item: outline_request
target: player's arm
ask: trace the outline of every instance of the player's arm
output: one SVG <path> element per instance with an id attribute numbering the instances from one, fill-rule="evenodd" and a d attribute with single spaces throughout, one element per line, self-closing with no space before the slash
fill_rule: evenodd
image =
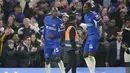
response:
<path id="1" fill-rule="evenodd" d="M 64 27 L 63 23 L 60 23 L 60 26 L 58 28 L 58 35 L 59 37 L 64 35 L 65 31 L 65 27 Z"/>

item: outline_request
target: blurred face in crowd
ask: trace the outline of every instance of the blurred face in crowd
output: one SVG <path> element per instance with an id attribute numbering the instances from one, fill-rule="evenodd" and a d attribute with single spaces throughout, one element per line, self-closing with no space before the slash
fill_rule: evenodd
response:
<path id="1" fill-rule="evenodd" d="M 8 24 L 11 25 L 13 24 L 14 20 L 14 18 L 10 16 L 8 18 Z"/>
<path id="2" fill-rule="evenodd" d="M 26 46 L 27 45 L 31 45 L 31 38 L 29 37 L 25 39 Z"/>
<path id="3" fill-rule="evenodd" d="M 0 4 L 2 7 L 3 3 L 3 0 L 0 0 Z"/>
<path id="4" fill-rule="evenodd" d="M 33 17 L 31 17 L 31 21 L 32 23 L 36 23 L 36 19 Z"/>
<path id="5" fill-rule="evenodd" d="M 30 21 L 28 18 L 24 18 L 23 23 L 25 27 L 29 27 Z"/>
<path id="6" fill-rule="evenodd" d="M 103 17 L 103 22 L 105 23 L 109 21 L 110 20 L 108 16 L 106 15 L 104 16 Z"/>
<path id="7" fill-rule="evenodd" d="M 83 7 L 81 2 L 78 2 L 76 5 L 76 10 L 82 10 L 82 6 Z"/>
<path id="8" fill-rule="evenodd" d="M 9 42 L 8 45 L 10 49 L 13 49 L 14 47 L 14 41 L 12 40 L 7 41 Z"/>
<path id="9" fill-rule="evenodd" d="M 119 34 L 117 36 L 117 41 L 121 42 L 120 41 L 122 40 L 122 36 L 123 35 Z"/>
<path id="10" fill-rule="evenodd" d="M 66 22 L 70 19 L 66 16 L 63 16 L 62 18 L 63 22 Z"/>
<path id="11" fill-rule="evenodd" d="M 120 15 L 121 19 L 125 19 L 124 18 L 126 14 L 125 12 L 121 12 Z"/>
<path id="12" fill-rule="evenodd" d="M 130 28 L 130 20 L 127 20 L 126 23 L 127 28 Z"/>
<path id="13" fill-rule="evenodd" d="M 61 1 L 62 8 L 63 7 L 68 5 L 68 4 L 67 0 L 65 0 Z"/>
<path id="14" fill-rule="evenodd" d="M 31 40 L 34 42 L 36 39 L 36 35 L 34 34 L 32 35 L 31 36 Z"/>
<path id="15" fill-rule="evenodd" d="M 86 13 L 90 12 L 91 8 L 90 9 L 91 5 L 90 3 L 85 3 L 83 7 L 83 12 Z"/>
<path id="16" fill-rule="evenodd" d="M 101 11 L 102 16 L 107 15 L 107 8 L 103 8 L 102 13 Z"/>
<path id="17" fill-rule="evenodd" d="M 3 27 L 3 21 L 0 21 L 0 28 Z"/>
<path id="18" fill-rule="evenodd" d="M 16 34 L 11 38 L 15 41 L 13 42 L 19 42 L 20 39 L 19 38 L 18 34 Z"/>
<path id="19" fill-rule="evenodd" d="M 19 7 L 15 7 L 15 9 L 14 9 L 16 13 L 19 13 L 23 10 Z"/>
<path id="20" fill-rule="evenodd" d="M 56 7 L 52 8 L 52 13 L 51 11 L 52 14 L 52 18 L 53 16 L 55 18 L 58 14 L 58 8 L 54 8 Z"/>
<path id="21" fill-rule="evenodd" d="M 120 7 L 120 12 L 122 12 L 127 13 L 128 11 L 128 10 L 125 4 L 120 4 L 119 9 Z"/>
<path id="22" fill-rule="evenodd" d="M 55 6 L 57 7 L 61 7 L 62 5 L 60 1 L 59 0 L 55 0 Z"/>
<path id="23" fill-rule="evenodd" d="M 80 15 L 76 15 L 76 19 L 78 20 L 82 20 L 82 16 Z"/>

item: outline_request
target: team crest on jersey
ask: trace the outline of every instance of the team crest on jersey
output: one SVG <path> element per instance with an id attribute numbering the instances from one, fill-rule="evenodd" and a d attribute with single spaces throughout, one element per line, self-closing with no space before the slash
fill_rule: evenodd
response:
<path id="1" fill-rule="evenodd" d="M 51 25 L 54 27 L 57 25 L 55 24 Z"/>

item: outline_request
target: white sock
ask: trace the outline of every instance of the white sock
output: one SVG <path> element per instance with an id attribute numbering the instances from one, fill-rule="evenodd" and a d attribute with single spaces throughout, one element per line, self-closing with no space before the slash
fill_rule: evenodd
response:
<path id="1" fill-rule="evenodd" d="M 91 58 L 88 57 L 84 58 L 88 68 L 90 72 L 91 73 L 91 64 L 90 59 Z"/>
<path id="2" fill-rule="evenodd" d="M 91 66 L 92 70 L 91 68 L 92 72 L 92 73 L 96 73 L 95 72 L 96 61 L 94 56 L 90 56 L 91 63 L 92 67 Z"/>
<path id="3" fill-rule="evenodd" d="M 94 57 L 93 56 L 89 56 L 89 57 L 84 58 L 89 70 L 90 70 L 90 73 L 95 73 L 95 68 L 96 62 Z"/>
<path id="4" fill-rule="evenodd" d="M 50 63 L 48 64 L 45 63 L 45 67 L 46 73 L 50 73 Z"/>
<path id="5" fill-rule="evenodd" d="M 62 73 L 65 73 L 65 70 L 64 65 L 62 60 L 61 59 L 58 63 L 60 69 Z"/>

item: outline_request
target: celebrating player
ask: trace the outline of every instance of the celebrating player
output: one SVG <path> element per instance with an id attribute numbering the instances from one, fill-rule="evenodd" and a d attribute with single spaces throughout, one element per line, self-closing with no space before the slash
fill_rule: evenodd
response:
<path id="1" fill-rule="evenodd" d="M 87 65 L 90 71 L 90 73 L 95 73 L 95 69 L 96 61 L 94 55 L 95 53 L 98 49 L 99 42 L 98 42 L 100 38 L 99 25 L 99 23 L 101 20 L 99 16 L 96 12 L 92 11 L 91 12 L 92 4 L 88 2 L 87 1 L 84 5 L 83 10 L 85 14 L 84 16 L 84 20 L 87 25 L 88 29 L 87 27 L 88 31 L 87 38 L 84 48 L 84 58 Z"/>
<path id="2" fill-rule="evenodd" d="M 60 58 L 60 41 L 61 35 L 62 37 L 65 31 L 64 25 L 62 23 L 61 19 L 57 17 L 58 11 L 58 9 L 54 7 L 53 6 L 51 13 L 51 14 L 50 16 L 46 16 L 44 20 L 45 26 L 43 34 L 44 38 L 44 52 L 46 61 L 45 65 L 46 71 L 46 73 L 50 73 L 50 66 L 51 58 L 54 57 L 55 57 L 55 60 L 58 64 L 60 68 L 62 73 L 65 73 L 64 65 L 61 59 Z"/>

